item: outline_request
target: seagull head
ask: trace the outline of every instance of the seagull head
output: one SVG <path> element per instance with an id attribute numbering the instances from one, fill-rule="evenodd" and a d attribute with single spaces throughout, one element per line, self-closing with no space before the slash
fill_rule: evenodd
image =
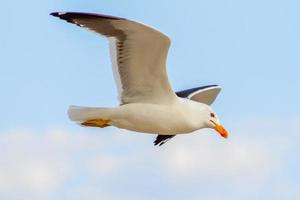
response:
<path id="1" fill-rule="evenodd" d="M 213 111 L 211 107 L 207 105 L 206 120 L 205 119 L 206 125 L 209 127 L 207 128 L 212 128 L 216 130 L 222 137 L 226 138 L 228 137 L 228 133 L 226 129 L 222 126 L 215 112 Z"/>

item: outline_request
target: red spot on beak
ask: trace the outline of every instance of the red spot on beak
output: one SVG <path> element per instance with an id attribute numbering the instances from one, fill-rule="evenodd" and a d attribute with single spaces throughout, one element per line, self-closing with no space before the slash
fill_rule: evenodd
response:
<path id="1" fill-rule="evenodd" d="M 211 122 L 215 125 L 214 128 L 223 138 L 227 138 L 228 136 L 228 132 L 227 131 L 222 125 L 218 124 L 211 120 Z"/>
<path id="2" fill-rule="evenodd" d="M 228 133 L 226 129 L 221 125 L 216 125 L 215 128 L 216 131 L 219 132 L 222 137 L 227 138 L 228 137 Z"/>

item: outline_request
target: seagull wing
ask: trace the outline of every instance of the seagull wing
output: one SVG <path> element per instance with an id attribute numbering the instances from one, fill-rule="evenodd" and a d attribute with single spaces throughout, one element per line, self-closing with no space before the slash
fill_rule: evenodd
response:
<path id="1" fill-rule="evenodd" d="M 187 98 L 198 102 L 204 103 L 208 105 L 212 104 L 221 90 L 221 87 L 217 85 L 210 85 L 206 86 L 198 87 L 181 91 L 177 92 L 176 91 L 176 95 L 183 98 Z"/>
<path id="2" fill-rule="evenodd" d="M 67 13 L 50 13 L 54 16 L 95 32 L 107 37 L 109 39 L 111 59 L 113 67 L 114 76 L 117 86 L 121 104 L 141 102 L 147 103 L 168 104 L 176 99 L 176 95 L 172 89 L 167 76 L 166 67 L 166 59 L 170 43 L 170 39 L 162 33 L 154 29 L 139 23 L 127 19 L 104 15 L 85 13 L 65 12 Z"/>
<path id="3" fill-rule="evenodd" d="M 155 146 L 159 145 L 160 146 L 164 144 L 172 138 L 176 136 L 177 135 L 160 135 L 158 134 L 154 142 L 153 142 Z"/>

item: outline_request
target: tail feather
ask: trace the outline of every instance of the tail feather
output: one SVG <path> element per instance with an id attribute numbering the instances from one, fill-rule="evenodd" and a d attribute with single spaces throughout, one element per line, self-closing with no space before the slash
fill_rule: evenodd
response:
<path id="1" fill-rule="evenodd" d="M 111 117 L 111 109 L 107 108 L 86 107 L 79 106 L 70 106 L 68 110 L 68 114 L 69 118 L 73 121 L 79 122 L 83 122 L 88 120 L 99 119 L 110 119 Z"/>

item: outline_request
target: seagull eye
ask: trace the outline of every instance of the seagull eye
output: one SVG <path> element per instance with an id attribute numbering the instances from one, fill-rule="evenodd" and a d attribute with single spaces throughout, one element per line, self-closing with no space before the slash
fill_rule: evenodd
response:
<path id="1" fill-rule="evenodd" d="M 215 114 L 214 113 L 210 113 L 210 115 L 211 117 L 215 118 Z"/>

